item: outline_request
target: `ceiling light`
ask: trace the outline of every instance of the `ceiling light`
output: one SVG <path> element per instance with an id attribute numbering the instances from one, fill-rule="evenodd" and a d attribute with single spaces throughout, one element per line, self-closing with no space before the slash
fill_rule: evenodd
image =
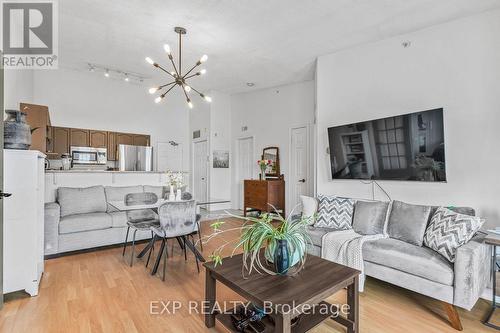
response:
<path id="1" fill-rule="evenodd" d="M 125 73 L 125 76 L 124 81 L 129 82 L 130 80 L 127 73 Z"/>
<path id="2" fill-rule="evenodd" d="M 255 83 L 251 82 L 247 82 L 246 84 L 248 87 L 252 87 L 255 86 Z"/>
<path id="3" fill-rule="evenodd" d="M 169 45 L 168 44 L 164 44 L 164 46 L 163 46 L 166 53 L 169 55 L 171 54 L 171 50 Z"/>
<path id="4" fill-rule="evenodd" d="M 187 84 L 187 80 L 193 77 L 206 73 L 206 69 L 202 69 L 198 72 L 191 74 L 194 69 L 203 63 L 207 61 L 208 57 L 206 54 L 202 56 L 198 62 L 183 74 L 182 67 L 181 57 L 180 55 L 177 65 L 175 62 L 169 45 L 164 44 L 163 48 L 167 54 L 174 70 L 173 71 L 169 71 L 153 61 L 150 57 L 145 58 L 148 63 L 154 66 L 172 77 L 173 81 L 155 88 L 150 88 L 148 93 L 152 94 L 163 89 L 164 88 L 170 86 L 163 94 L 155 99 L 155 103 L 159 103 L 161 99 L 177 85 L 181 87 L 186 99 L 189 108 L 193 108 L 193 104 L 189 98 L 187 93 L 193 90 L 208 102 L 211 102 L 211 98 L 204 95 L 190 85 Z M 181 43 L 182 35 L 186 35 L 186 29 L 181 27 L 175 27 L 174 30 L 179 36 L 179 55 L 182 54 L 182 41 Z"/>
<path id="5" fill-rule="evenodd" d="M 109 71 L 107 68 L 104 74 L 105 77 L 108 78 L 110 77 Z"/>

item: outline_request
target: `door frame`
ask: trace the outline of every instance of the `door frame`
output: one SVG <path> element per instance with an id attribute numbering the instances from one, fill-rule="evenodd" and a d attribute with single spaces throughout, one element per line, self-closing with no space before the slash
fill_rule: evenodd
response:
<path id="1" fill-rule="evenodd" d="M 250 135 L 245 135 L 237 137 L 235 141 L 236 141 L 235 148 L 235 157 L 234 161 L 235 167 L 234 180 L 235 186 L 236 200 L 235 205 L 232 205 L 234 209 L 240 209 L 240 200 L 243 200 L 243 198 L 240 198 L 239 183 L 240 165 L 239 158 L 240 154 L 239 141 L 241 140 L 252 139 L 252 151 L 255 155 L 255 145 L 256 139 L 255 135 L 249 134 Z"/>
<path id="2" fill-rule="evenodd" d="M 311 134 L 312 134 L 311 128 L 311 124 L 307 123 L 303 123 L 289 128 L 289 147 L 288 151 L 289 157 L 288 156 L 289 174 L 289 185 L 288 190 L 286 194 L 286 207 L 289 207 L 290 211 L 294 208 L 291 204 L 292 180 L 291 176 L 292 174 L 292 152 L 293 140 L 292 135 L 293 131 L 300 128 L 306 128 L 307 148 L 307 159 L 313 162 L 312 155 L 313 157 L 312 150 L 313 150 Z M 311 163 L 306 163 L 306 176 L 308 181 L 306 182 L 307 190 L 308 195 L 314 195 L 314 181 L 312 172 L 314 165 Z"/>
<path id="3" fill-rule="evenodd" d="M 207 200 L 209 200 L 210 196 L 210 142 L 208 138 L 200 138 L 196 139 L 192 139 L 192 147 L 191 152 L 192 150 L 191 159 L 191 166 L 192 174 L 191 174 L 192 194 L 194 199 L 196 196 L 194 183 L 195 157 L 195 145 L 202 142 L 206 142 L 207 148 L 207 176 L 206 174 L 207 179 L 206 186 Z"/>

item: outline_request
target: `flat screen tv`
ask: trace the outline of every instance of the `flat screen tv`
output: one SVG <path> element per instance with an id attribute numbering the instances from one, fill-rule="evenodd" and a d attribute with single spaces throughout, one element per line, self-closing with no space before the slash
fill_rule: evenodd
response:
<path id="1" fill-rule="evenodd" d="M 443 108 L 412 113 L 328 128 L 329 147 L 332 179 L 354 179 L 397 180 L 439 182 L 446 182 L 445 153 L 443 116 Z"/>

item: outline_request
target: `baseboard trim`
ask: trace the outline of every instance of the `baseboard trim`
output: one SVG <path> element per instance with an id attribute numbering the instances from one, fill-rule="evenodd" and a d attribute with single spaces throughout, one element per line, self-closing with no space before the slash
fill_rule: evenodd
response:
<path id="1" fill-rule="evenodd" d="M 123 242 L 119 243 L 101 246 L 89 248 L 78 250 L 70 251 L 59 253 L 47 255 L 44 256 L 44 259 L 47 260 L 54 259 L 67 256 L 92 252 L 106 250 L 118 247 L 122 247 L 123 246 Z M 150 242 L 151 238 L 145 238 L 147 239 L 138 240 L 134 243 L 138 244 Z M 131 241 L 126 244 L 131 245 Z"/>

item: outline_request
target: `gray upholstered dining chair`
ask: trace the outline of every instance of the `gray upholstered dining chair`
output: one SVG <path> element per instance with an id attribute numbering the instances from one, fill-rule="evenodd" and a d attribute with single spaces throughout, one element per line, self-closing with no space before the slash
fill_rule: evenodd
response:
<path id="1" fill-rule="evenodd" d="M 154 233 L 154 237 L 162 239 L 161 245 L 152 274 L 157 270 L 162 256 L 164 257 L 163 264 L 163 275 L 162 279 L 165 280 L 166 270 L 166 263 L 167 255 L 162 253 L 167 251 L 167 239 L 177 238 L 178 239 L 182 239 L 185 251 L 188 247 L 192 251 L 195 256 L 198 271 L 199 273 L 199 260 L 197 251 L 187 236 L 191 235 L 197 230 L 196 215 L 196 203 L 193 199 L 188 201 L 168 202 L 159 207 L 158 212 L 160 224 L 159 226 L 152 226 L 151 229 Z"/>
<path id="2" fill-rule="evenodd" d="M 137 230 L 146 231 L 151 231 L 151 227 L 159 226 L 160 224 L 157 214 L 151 209 L 140 209 L 138 210 L 134 210 L 126 211 L 127 221 L 127 230 L 122 256 L 126 255 L 125 254 L 130 228 L 134 229 L 133 234 L 131 247 L 132 247 L 131 253 L 130 266 L 133 265 L 135 250 L 135 241 Z M 130 206 L 138 205 L 153 204 L 157 202 L 159 197 L 154 193 L 145 192 L 143 193 L 129 193 L 124 197 L 125 205 Z M 154 250 L 154 242 L 147 258 L 146 268 L 149 262 L 151 254 Z M 152 238 L 153 236 L 153 232 L 151 232 Z"/>
<path id="3" fill-rule="evenodd" d="M 196 232 L 198 235 L 198 242 L 200 246 L 200 248 L 203 252 L 203 245 L 201 237 L 201 225 L 200 227 L 201 214 L 196 213 L 196 220 L 197 228 Z M 182 200 L 192 200 L 192 194 L 188 192 L 184 192 L 183 194 L 182 192 Z"/>

